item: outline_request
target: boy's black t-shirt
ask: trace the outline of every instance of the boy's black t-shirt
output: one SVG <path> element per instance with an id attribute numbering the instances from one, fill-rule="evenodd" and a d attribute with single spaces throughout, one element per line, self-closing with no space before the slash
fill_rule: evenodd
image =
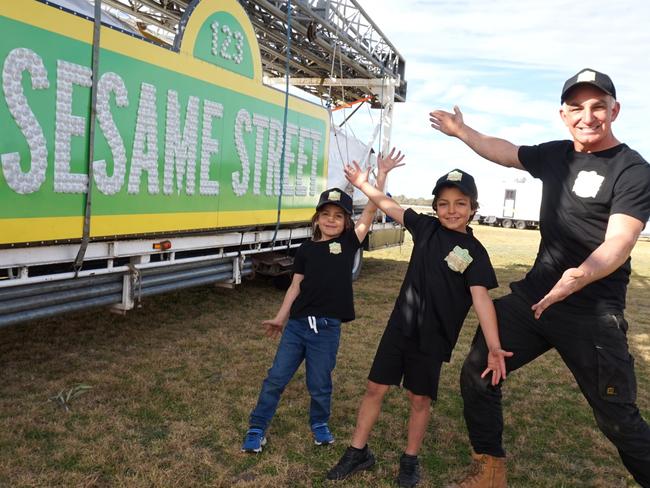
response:
<path id="1" fill-rule="evenodd" d="M 317 242 L 310 240 L 303 242 L 296 252 L 293 268 L 294 273 L 303 274 L 304 278 L 300 285 L 300 293 L 293 303 L 290 312 L 290 318 L 303 318 L 308 316 L 338 318 L 343 322 L 351 321 L 355 318 L 355 314 L 353 302 L 352 271 L 355 253 L 361 246 L 355 231 L 352 229 L 343 233 L 335 239 Z"/>
<path id="2" fill-rule="evenodd" d="M 604 241 L 609 217 L 613 214 L 625 214 L 646 223 L 650 215 L 650 166 L 637 152 L 622 144 L 601 152 L 589 153 L 576 152 L 572 140 L 548 142 L 537 146 L 521 146 L 518 153 L 520 162 L 533 176 L 542 180 L 543 188 L 540 216 L 541 240 L 537 257 L 533 267 L 523 280 L 511 284 L 513 291 L 523 294 L 532 303 L 539 301 L 557 282 L 566 269 L 578 267 Z M 598 313 L 621 313 L 625 307 L 625 296 L 631 268 L 629 257 L 624 264 L 609 275 L 592 283 L 552 306 L 562 308 L 587 310 Z"/>
<path id="3" fill-rule="evenodd" d="M 399 328 L 405 336 L 418 338 L 422 351 L 438 355 L 442 361 L 448 361 L 472 302 L 469 286 L 479 285 L 490 289 L 498 286 L 496 276 L 487 252 L 468 226 L 466 234 L 446 229 L 437 218 L 417 213 L 408 208 L 404 213 L 404 223 L 407 230 L 412 234 L 414 246 L 405 277 L 388 324 Z"/>

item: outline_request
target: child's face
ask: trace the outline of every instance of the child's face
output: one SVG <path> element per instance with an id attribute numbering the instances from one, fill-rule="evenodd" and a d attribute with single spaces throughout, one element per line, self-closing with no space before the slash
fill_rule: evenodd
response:
<path id="1" fill-rule="evenodd" d="M 318 215 L 317 224 L 320 229 L 322 236 L 322 240 L 326 240 L 335 238 L 342 234 L 345 227 L 345 213 L 343 209 L 337 205 L 331 204 L 327 204 L 321 208 Z"/>
<path id="2" fill-rule="evenodd" d="M 436 212 L 441 224 L 446 228 L 459 232 L 466 233 L 466 226 L 469 221 L 472 210 L 470 197 L 464 194 L 456 187 L 446 187 L 441 190 L 437 201 Z"/>

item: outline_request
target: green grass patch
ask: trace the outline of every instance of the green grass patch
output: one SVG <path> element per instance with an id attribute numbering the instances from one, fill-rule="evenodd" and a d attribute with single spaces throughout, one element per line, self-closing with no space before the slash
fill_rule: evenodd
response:
<path id="1" fill-rule="evenodd" d="M 141 307 L 120 317 L 98 309 L 0 329 L 0 452 L 0 486 L 103 486 L 326 487 L 325 473 L 340 458 L 352 434 L 369 367 L 399 289 L 411 251 L 410 241 L 400 247 L 366 254 L 361 278 L 355 283 L 356 321 L 344 325 L 334 382 L 332 429 L 338 442 L 324 449 L 314 446 L 308 423 L 309 401 L 302 367 L 286 390 L 269 432 L 269 448 L 259 457 L 239 453 L 249 416 L 278 344 L 262 336 L 261 321 L 274 316 L 284 294 L 265 279 L 249 280 L 234 289 L 203 287 L 145 299 Z M 631 481 L 615 450 L 596 428 L 590 409 L 557 353 L 551 351 L 509 377 L 504 391 L 505 445 L 508 452 L 509 486 L 526 488 L 569 487 L 625 487 Z M 469 449 L 458 383 L 459 370 L 477 325 L 475 315 L 470 313 L 450 363 L 443 367 L 439 392 L 421 455 L 425 487 L 440 487 L 461 474 L 469 461 Z M 628 295 L 629 343 L 636 360 L 639 408 L 646 417 L 650 417 L 650 318 L 646 315 L 650 296 L 650 242 L 639 242 L 633 253 L 633 273 Z M 404 448 L 409 408 L 406 392 L 395 388 L 386 397 L 383 411 L 369 442 L 377 458 L 377 467 L 335 487 L 394 487 L 399 458 Z M 537 232 L 477 227 L 474 232 L 488 249 L 500 283 L 493 297 L 508 293 L 508 283 L 521 278 L 533 262 L 538 244 Z M 69 413 L 47 399 L 78 385 L 93 385 L 90 391 L 71 399 Z"/>

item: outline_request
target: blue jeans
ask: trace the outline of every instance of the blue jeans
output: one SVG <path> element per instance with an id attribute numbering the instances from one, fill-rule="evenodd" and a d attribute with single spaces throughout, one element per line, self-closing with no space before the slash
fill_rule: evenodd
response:
<path id="1" fill-rule="evenodd" d="M 316 318 L 317 333 L 311 328 L 307 318 L 289 320 L 285 327 L 272 365 L 263 383 L 257 404 L 250 414 L 249 426 L 260 428 L 265 431 L 275 413 L 282 393 L 304 359 L 306 366 L 306 384 L 311 397 L 310 410 L 310 426 L 319 423 L 328 423 L 331 410 L 332 381 L 331 374 L 335 366 L 340 337 L 341 320 L 329 318 Z"/>

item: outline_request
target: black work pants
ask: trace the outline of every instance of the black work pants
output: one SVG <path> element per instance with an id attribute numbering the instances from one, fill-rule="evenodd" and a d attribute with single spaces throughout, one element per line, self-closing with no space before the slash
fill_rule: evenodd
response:
<path id="1" fill-rule="evenodd" d="M 528 303 L 518 295 L 510 294 L 495 301 L 498 320 L 500 341 L 503 349 L 514 353 L 513 357 L 506 359 L 507 372 L 511 372 L 530 362 L 550 349 L 555 348 L 573 375 L 593 411 L 598 427 L 617 448 L 625 466 L 641 486 L 650 488 L 650 428 L 641 416 L 636 404 L 636 383 L 633 357 L 629 354 L 626 335 L 627 325 L 623 315 L 568 314 L 555 307 L 549 307 L 537 321 Z M 505 455 L 502 445 L 503 419 L 501 401 L 501 386 L 490 386 L 490 375 L 481 380 L 480 376 L 486 365 L 487 347 L 479 328 L 461 372 L 461 390 L 464 402 L 464 414 L 473 448 L 478 453 L 501 457 Z"/>

